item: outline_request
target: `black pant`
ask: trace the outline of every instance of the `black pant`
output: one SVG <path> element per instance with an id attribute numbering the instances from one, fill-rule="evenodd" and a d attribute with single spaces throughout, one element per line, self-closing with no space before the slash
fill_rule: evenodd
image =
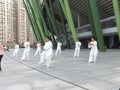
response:
<path id="1" fill-rule="evenodd" d="M 0 55 L 0 71 L 1 69 L 1 62 L 3 55 Z"/>

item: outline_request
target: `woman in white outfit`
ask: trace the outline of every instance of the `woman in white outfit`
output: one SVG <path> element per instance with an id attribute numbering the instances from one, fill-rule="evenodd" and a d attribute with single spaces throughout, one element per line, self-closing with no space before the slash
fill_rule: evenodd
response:
<path id="1" fill-rule="evenodd" d="M 38 53 L 40 56 L 41 52 L 41 44 L 39 43 L 37 43 L 37 49 L 35 53 L 35 57 Z"/>
<path id="2" fill-rule="evenodd" d="M 22 61 L 26 59 L 27 60 L 29 60 L 29 56 L 30 48 L 30 43 L 28 38 L 27 41 L 24 42 L 24 48 L 25 46 L 24 50 L 21 60 Z"/>
<path id="3" fill-rule="evenodd" d="M 94 38 L 91 38 L 91 40 L 88 45 L 89 48 L 91 48 L 90 53 L 89 59 L 88 63 L 95 62 L 96 62 L 96 60 L 98 52 L 97 41 L 96 42 Z"/>
<path id="4" fill-rule="evenodd" d="M 80 51 L 81 43 L 78 39 L 75 45 L 75 48 L 74 57 L 79 57 L 80 53 Z"/>
<path id="5" fill-rule="evenodd" d="M 19 44 L 17 42 L 14 47 L 15 48 L 12 56 L 14 57 L 15 55 L 16 57 L 19 51 Z"/>
<path id="6" fill-rule="evenodd" d="M 62 43 L 59 41 L 58 40 L 57 47 L 55 55 L 60 54 L 61 54 L 61 49 Z"/>
<path id="7" fill-rule="evenodd" d="M 52 47 L 53 47 L 50 37 L 46 37 L 46 42 L 44 46 L 43 45 L 43 50 L 45 50 L 41 53 L 40 57 L 40 61 L 39 64 L 42 64 L 46 59 L 46 67 L 49 67 L 51 63 L 51 60 L 53 55 L 53 51 Z"/>

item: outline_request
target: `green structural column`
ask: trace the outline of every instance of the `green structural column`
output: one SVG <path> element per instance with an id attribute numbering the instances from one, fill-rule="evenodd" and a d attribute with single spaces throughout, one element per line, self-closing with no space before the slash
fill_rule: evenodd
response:
<path id="1" fill-rule="evenodd" d="M 52 16 L 51 10 L 48 4 L 48 1 L 47 0 L 43 0 L 45 5 L 46 11 L 51 24 L 53 28 L 53 30 L 58 39 L 60 40 L 60 36 L 57 30 L 57 28 L 53 18 L 55 16 Z"/>
<path id="2" fill-rule="evenodd" d="M 66 12 L 68 17 L 69 23 L 73 37 L 75 43 L 77 40 L 77 36 L 74 24 L 71 12 L 68 0 L 64 0 L 65 8 L 66 8 Z"/>
<path id="3" fill-rule="evenodd" d="M 89 7 L 88 10 L 89 13 L 88 14 L 92 17 L 89 17 L 90 22 L 93 22 L 91 23 L 90 23 L 92 27 L 92 29 L 95 29 L 90 31 L 93 31 L 94 35 L 96 38 L 98 42 L 99 50 L 103 52 L 105 51 L 105 46 L 103 36 L 102 30 L 99 17 L 97 5 L 96 0 L 87 0 L 88 3 L 87 3 Z"/>
<path id="4" fill-rule="evenodd" d="M 23 3 L 26 9 L 26 11 L 28 15 L 28 17 L 30 21 L 31 25 L 33 29 L 34 34 L 37 41 L 39 40 L 37 34 L 35 30 L 34 23 L 33 25 L 32 19 L 28 10 L 25 2 L 24 1 L 24 0 L 23 1 Z"/>
<path id="5" fill-rule="evenodd" d="M 67 30 L 65 24 L 64 18 L 65 18 L 61 7 L 59 1 L 57 0 L 58 5 L 60 12 L 60 16 L 63 28 L 63 31 L 65 36 L 67 47 L 70 48 L 70 43 L 69 43 Z"/>
<path id="6" fill-rule="evenodd" d="M 69 1 L 67 0 L 59 0 L 61 6 L 63 11 L 68 23 L 72 33 L 72 36 L 75 43 L 77 40 L 77 36 L 74 24 L 71 12 L 69 4 Z"/>
<path id="7" fill-rule="evenodd" d="M 44 42 L 42 38 L 42 36 L 39 29 L 37 22 L 36 24 L 36 19 L 34 14 L 33 11 L 33 10 L 29 1 L 30 0 L 24 0 L 25 4 L 27 8 L 28 13 L 27 11 L 28 15 L 29 14 L 32 21 L 34 27 L 33 30 L 37 33 L 38 41 L 41 41 L 42 44 L 44 44 Z"/>
<path id="8" fill-rule="evenodd" d="M 43 43 L 40 35 L 38 31 L 38 27 L 36 23 L 36 21 L 33 15 L 28 3 L 27 4 L 27 0 L 23 0 L 23 2 L 25 6 L 26 10 L 30 20 L 31 26 L 32 24 L 33 31 L 35 35 L 37 41 L 41 41 Z"/>
<path id="9" fill-rule="evenodd" d="M 119 42 L 120 40 L 120 11 L 119 4 L 118 0 L 112 0 L 113 4 L 114 11 L 116 20 L 116 22 L 118 30 Z"/>
<path id="10" fill-rule="evenodd" d="M 41 34 L 42 38 L 45 44 L 45 35 L 42 23 L 41 18 L 40 18 L 38 13 L 34 5 L 34 4 L 33 0 L 28 0 L 28 2 L 35 16 L 37 25 L 38 25 L 40 34 Z"/>
<path id="11" fill-rule="evenodd" d="M 34 4 L 39 14 L 43 24 L 44 32 L 45 30 L 45 35 L 48 36 L 49 34 L 47 26 L 45 22 L 45 20 L 43 16 L 42 7 L 40 1 L 41 0 L 34 0 Z"/>

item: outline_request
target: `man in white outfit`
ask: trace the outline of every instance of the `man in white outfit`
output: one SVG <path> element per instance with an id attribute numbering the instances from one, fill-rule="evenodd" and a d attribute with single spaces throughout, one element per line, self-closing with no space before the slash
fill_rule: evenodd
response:
<path id="1" fill-rule="evenodd" d="M 38 53 L 40 56 L 41 52 L 41 44 L 39 43 L 37 43 L 37 49 L 35 53 L 35 57 Z"/>
<path id="2" fill-rule="evenodd" d="M 12 56 L 14 57 L 15 55 L 16 57 L 19 51 L 19 44 L 17 42 L 14 47 L 15 48 Z"/>
<path id="3" fill-rule="evenodd" d="M 22 61 L 26 59 L 29 60 L 29 58 L 30 46 L 29 38 L 28 37 L 27 41 L 24 42 L 24 48 L 25 46 L 24 50 L 21 60 Z"/>
<path id="4" fill-rule="evenodd" d="M 39 64 L 42 64 L 46 59 L 46 67 L 49 67 L 51 63 L 51 60 L 53 55 L 53 51 L 52 47 L 53 47 L 50 37 L 46 37 L 46 42 L 44 46 L 43 47 L 44 51 L 42 52 L 40 56 L 40 60 Z"/>
<path id="5" fill-rule="evenodd" d="M 79 57 L 80 53 L 80 51 L 81 43 L 78 39 L 75 45 L 75 48 L 74 57 Z"/>
<path id="6" fill-rule="evenodd" d="M 91 38 L 91 40 L 88 45 L 89 48 L 91 48 L 90 53 L 89 59 L 88 63 L 94 62 L 92 63 L 96 62 L 97 54 L 98 54 L 97 41 L 96 42 L 94 38 Z"/>
<path id="7" fill-rule="evenodd" d="M 60 54 L 61 54 L 61 49 L 62 43 L 59 41 L 58 40 L 57 47 L 55 55 Z"/>

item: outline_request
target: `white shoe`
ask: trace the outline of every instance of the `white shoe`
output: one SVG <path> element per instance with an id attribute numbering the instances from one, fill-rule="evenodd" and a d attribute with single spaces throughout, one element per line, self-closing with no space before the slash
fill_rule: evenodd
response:
<path id="1" fill-rule="evenodd" d="M 92 61 L 88 61 L 88 63 L 95 63 Z"/>

